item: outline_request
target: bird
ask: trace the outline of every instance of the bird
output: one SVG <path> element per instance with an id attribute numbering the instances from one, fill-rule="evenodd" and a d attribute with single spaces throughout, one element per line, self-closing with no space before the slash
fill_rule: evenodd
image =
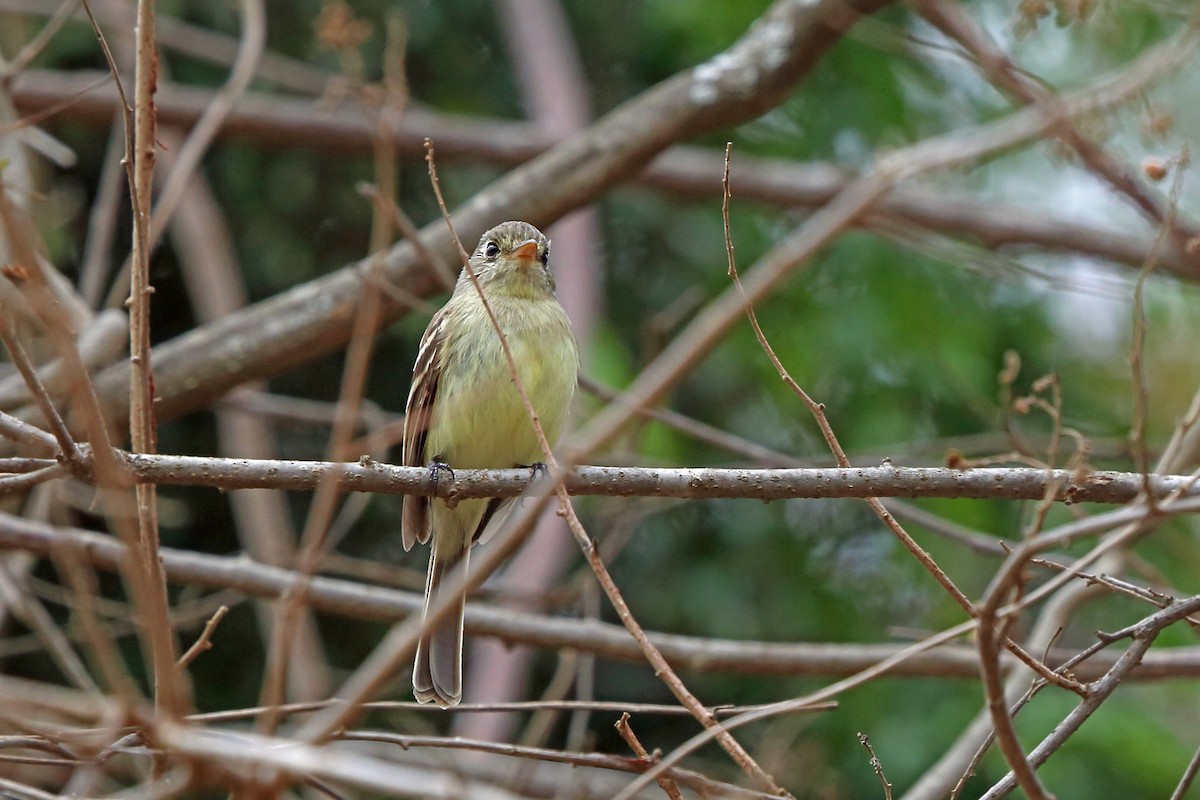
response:
<path id="1" fill-rule="evenodd" d="M 536 227 L 524 221 L 507 221 L 485 232 L 468 261 L 478 280 L 478 290 L 464 267 L 446 304 L 433 316 L 420 341 L 406 407 L 402 446 L 404 465 L 427 467 L 435 480 L 446 469 L 544 468 L 545 455 L 513 379 L 513 375 L 496 330 L 479 295 L 482 291 L 508 344 L 518 376 L 552 448 L 563 431 L 578 380 L 579 349 L 570 321 L 557 299 L 549 260 L 550 242 Z M 432 540 L 426 583 L 423 621 L 442 597 L 445 577 L 461 563 L 464 574 L 472 545 L 488 539 L 503 525 L 517 498 L 464 499 L 448 505 L 443 499 L 406 494 L 402 510 L 402 539 L 405 550 Z M 436 623 L 423 625 L 414 663 L 413 690 L 417 701 L 451 707 L 461 700 L 464 594 L 459 592 L 452 609 Z"/>

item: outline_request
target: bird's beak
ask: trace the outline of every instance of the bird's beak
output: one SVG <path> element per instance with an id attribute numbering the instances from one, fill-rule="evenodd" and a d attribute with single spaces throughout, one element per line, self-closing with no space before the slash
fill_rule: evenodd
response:
<path id="1" fill-rule="evenodd" d="M 538 242 L 534 239 L 529 239 L 519 245 L 512 253 L 511 258 L 515 260 L 523 262 L 527 265 L 536 261 L 538 254 Z"/>

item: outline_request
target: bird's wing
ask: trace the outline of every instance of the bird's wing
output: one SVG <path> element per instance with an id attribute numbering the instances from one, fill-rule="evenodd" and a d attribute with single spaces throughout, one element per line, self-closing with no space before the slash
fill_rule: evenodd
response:
<path id="1" fill-rule="evenodd" d="M 439 355 L 445 336 L 447 309 L 443 308 L 432 319 L 421 339 L 406 407 L 403 436 L 402 461 L 405 466 L 427 466 L 425 447 L 440 379 L 441 365 Z M 406 495 L 403 500 L 402 523 L 402 541 L 406 551 L 417 542 L 425 543 L 430 535 L 429 514 L 430 498 L 418 495 Z"/>

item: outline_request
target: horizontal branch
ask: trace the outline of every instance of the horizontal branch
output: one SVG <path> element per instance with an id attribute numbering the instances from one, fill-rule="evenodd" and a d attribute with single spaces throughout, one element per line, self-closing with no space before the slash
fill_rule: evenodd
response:
<path id="1" fill-rule="evenodd" d="M 802 498 L 936 497 L 943 498 L 1034 500 L 1044 499 L 1049 485 L 1055 485 L 1054 499 L 1068 503 L 1086 502 L 1120 504 L 1132 502 L 1146 487 L 1139 473 L 1056 471 L 1027 468 L 980 468 L 967 470 L 905 467 L 749 469 L 713 468 L 660 468 L 581 466 L 570 472 L 564 482 L 570 494 L 580 496 L 638 496 L 698 499 L 748 498 L 767 501 Z M 263 460 L 186 456 L 129 454 L 128 461 L 140 481 L 164 485 L 210 486 L 224 490 L 262 488 L 311 491 L 334 472 L 343 491 L 431 495 L 458 499 L 518 496 L 530 487 L 531 469 L 439 471 L 436 482 L 428 468 L 402 467 L 368 460 L 344 464 L 323 461 Z M 1155 475 L 1149 484 L 1158 499 L 1178 491 L 1187 496 L 1200 496 L 1200 487 L 1192 477 Z"/>
<path id="2" fill-rule="evenodd" d="M 833 676 L 853 675 L 895 654 L 903 645 L 867 644 L 779 643 L 714 639 L 659 633 L 647 634 L 673 666 L 700 671 L 732 671 L 757 674 Z M 622 626 L 597 621 L 545 616 L 471 601 L 466 612 L 466 628 L 471 634 L 492 636 L 507 642 L 547 648 L 565 648 L 626 661 L 642 661 L 642 652 Z M 288 570 L 255 562 L 246 556 L 226 557 L 160 548 L 164 571 L 171 582 L 215 589 L 234 589 L 254 598 L 277 599 L 299 588 L 301 577 Z M 304 583 L 304 602 L 319 612 L 358 619 L 396 621 L 420 612 L 424 601 L 420 594 L 319 576 Z M 110 536 L 74 529 L 60 528 L 0 513 L 0 550 L 23 550 L 47 557 L 68 547 L 99 568 L 112 571 L 126 554 L 124 546 Z M 890 671 L 891 676 L 977 678 L 979 671 L 974 647 L 945 646 L 901 662 Z M 1137 680 L 1200 677 L 1200 646 L 1151 650 L 1132 675 Z M 1096 679 L 1116 662 L 1103 651 L 1072 669 L 1079 681 Z M 1075 654 L 1067 651 L 1051 651 L 1047 660 L 1052 666 Z M 1015 658 L 1005 657 L 1004 666 L 1016 666 Z"/>
<path id="3" fill-rule="evenodd" d="M 902 186 L 881 202 L 876 213 L 860 222 L 869 228 L 875 216 L 898 218 L 938 232 L 969 236 L 986 247 L 1021 246 L 1081 253 L 1139 269 L 1149 257 L 1154 241 L 1153 231 L 1116 231 L 1046 210 L 1037 211 L 958 193 Z M 310 99 L 247 92 L 226 121 L 221 135 L 248 138 L 268 147 L 310 147 L 325 152 L 371 153 L 378 127 L 355 107 L 341 107 L 315 114 Z M 506 167 L 520 165 L 544 152 L 561 141 L 543 127 L 509 120 L 466 118 L 410 107 L 392 128 L 392 142 L 400 159 L 423 161 L 426 136 L 437 142 L 439 160 L 474 159 Z M 830 164 L 795 162 L 741 155 L 731 171 L 731 186 L 739 199 L 791 207 L 820 208 L 858 176 Z M 101 84 L 103 72 L 25 71 L 15 83 L 13 97 L 21 112 L 33 114 L 71 102 L 59 115 L 98 126 L 109 127 L 116 98 L 115 88 Z M 653 161 L 635 182 L 682 197 L 720 198 L 723 158 L 721 151 L 677 144 Z M 192 127 L 212 101 L 213 90 L 164 82 L 155 98 L 162 123 L 184 128 Z M 1167 247 L 1161 258 L 1162 267 L 1186 279 L 1197 279 L 1197 260 L 1177 247 Z"/>

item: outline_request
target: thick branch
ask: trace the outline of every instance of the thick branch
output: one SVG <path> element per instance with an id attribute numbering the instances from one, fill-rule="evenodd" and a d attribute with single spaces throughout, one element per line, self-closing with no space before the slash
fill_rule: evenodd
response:
<path id="1" fill-rule="evenodd" d="M 592 126 L 508 174 L 465 203 L 454 216 L 455 229 L 469 241 L 502 217 L 526 219 L 539 227 L 592 200 L 613 185 L 632 176 L 661 151 L 681 140 L 752 119 L 780 102 L 857 18 L 888 4 L 888 0 L 779 0 L 730 48 L 706 64 L 679 73 L 620 106 Z M 348 338 L 368 265 L 360 262 L 216 321 L 156 348 L 154 355 L 158 418 L 165 419 L 204 407 L 239 383 L 284 372 L 343 346 Z M 420 297 L 440 290 L 440 281 L 422 269 L 411 245 L 405 243 L 388 252 L 383 267 L 384 277 Z M 119 415 L 128 398 L 128 365 L 118 365 L 99 375 L 97 387 L 107 407 Z M 444 226 L 440 221 L 424 229 L 422 238 L 431 251 L 451 262 L 455 254 Z M 387 325 L 406 309 L 389 300 L 380 322 Z"/>
<path id="2" fill-rule="evenodd" d="M 1137 268 L 1146 261 L 1153 243 L 1152 232 L 1121 232 L 1057 214 L 1051 210 L 1035 211 L 955 193 L 903 186 L 878 204 L 878 213 L 859 222 L 869 228 L 879 218 L 897 218 L 936 231 L 968 236 L 987 247 L 1022 246 L 1081 253 Z M 392 142 L 401 158 L 414 162 L 424 158 L 424 139 L 429 136 L 437 143 L 439 160 L 476 159 L 503 166 L 517 166 L 545 152 L 560 141 L 551 132 L 526 123 L 495 119 L 467 119 L 411 107 L 392 127 Z M 222 128 L 222 135 L 251 138 L 265 147 L 310 147 L 325 152 L 370 153 L 374 125 L 359 110 L 345 107 L 315 114 L 310 100 L 247 92 Z M 823 206 L 857 176 L 827 163 L 804 164 L 742 155 L 732 170 L 731 183 L 740 200 L 813 208 Z M 14 86 L 14 101 L 23 113 L 35 114 L 71 101 L 59 116 L 100 126 L 110 125 L 117 93 L 109 86 L 98 86 L 102 73 L 33 70 L 23 73 Z M 718 198 L 721 192 L 722 155 L 714 150 L 678 144 L 654 160 L 635 180 L 640 184 L 685 197 Z M 184 127 L 194 125 L 215 96 L 209 89 L 166 83 L 158 90 L 157 105 L 163 122 Z M 1177 247 L 1168 247 L 1162 258 L 1163 268 L 1187 280 L 1197 279 L 1197 261 Z"/>

